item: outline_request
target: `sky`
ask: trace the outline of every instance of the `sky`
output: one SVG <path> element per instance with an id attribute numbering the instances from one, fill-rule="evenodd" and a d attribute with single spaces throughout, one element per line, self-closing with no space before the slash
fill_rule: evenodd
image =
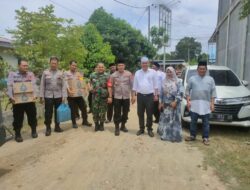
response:
<path id="1" fill-rule="evenodd" d="M 202 51 L 208 53 L 208 40 L 215 29 L 217 22 L 218 0 L 117 0 L 131 6 L 127 6 L 118 2 L 115 0 L 0 0 L 0 5 L 1 9 L 0 14 L 0 37 L 12 38 L 6 31 L 6 29 L 15 29 L 16 24 L 15 15 L 15 10 L 19 9 L 23 6 L 27 8 L 28 11 L 37 11 L 41 7 L 46 5 L 53 4 L 55 8 L 55 12 L 56 16 L 66 18 L 72 18 L 75 24 L 83 24 L 88 21 L 88 19 L 95 9 L 102 7 L 109 13 L 113 14 L 114 17 L 124 19 L 134 27 L 141 31 L 144 36 L 147 36 L 148 32 L 148 15 L 146 9 L 144 8 L 150 5 L 151 15 L 151 26 L 158 26 L 159 13 L 156 5 L 163 4 L 169 7 L 172 11 L 171 36 L 170 46 L 166 50 L 167 52 L 174 51 L 176 45 L 180 39 L 186 36 L 196 38 L 196 40 L 202 43 Z M 134 7 L 140 7 L 138 8 L 132 8 Z"/>

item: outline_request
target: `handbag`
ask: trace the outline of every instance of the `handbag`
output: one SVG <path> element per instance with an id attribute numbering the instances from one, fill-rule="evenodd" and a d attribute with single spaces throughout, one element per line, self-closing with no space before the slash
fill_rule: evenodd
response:
<path id="1" fill-rule="evenodd" d="M 70 108 L 68 104 L 62 103 L 57 109 L 57 121 L 58 123 L 67 121 L 71 120 L 71 112 Z"/>

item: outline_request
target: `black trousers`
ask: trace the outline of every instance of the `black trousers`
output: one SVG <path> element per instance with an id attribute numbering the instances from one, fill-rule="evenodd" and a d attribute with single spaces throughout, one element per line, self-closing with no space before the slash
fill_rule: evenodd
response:
<path id="1" fill-rule="evenodd" d="M 128 119 L 128 115 L 130 108 L 130 99 L 115 99 L 114 97 L 114 122 L 115 124 L 124 123 L 124 124 L 126 123 Z"/>
<path id="2" fill-rule="evenodd" d="M 112 102 L 111 104 L 108 104 L 107 111 L 107 120 L 111 121 L 113 116 L 114 106 L 114 97 L 113 95 Z"/>
<path id="3" fill-rule="evenodd" d="M 92 92 L 90 90 L 88 97 L 88 103 L 90 111 L 92 111 Z"/>
<path id="4" fill-rule="evenodd" d="M 26 113 L 29 126 L 34 129 L 35 128 L 37 127 L 37 114 L 36 107 L 34 102 L 30 102 L 32 103 L 14 104 L 13 107 L 13 119 L 14 117 L 13 125 L 14 129 L 16 132 L 20 131 L 23 125 L 24 115 L 24 113 Z"/>
<path id="5" fill-rule="evenodd" d="M 160 113 L 158 108 L 159 106 L 159 101 L 154 101 L 154 114 L 153 112 L 155 119 L 155 121 L 159 122 Z"/>
<path id="6" fill-rule="evenodd" d="M 55 126 L 59 126 L 59 123 L 57 121 L 57 109 L 62 102 L 62 98 L 45 98 L 45 119 L 44 124 L 48 127 L 52 126 L 51 125 L 52 120 L 53 110 L 54 108 L 54 118 Z"/>
<path id="7" fill-rule="evenodd" d="M 141 130 L 144 130 L 145 128 L 145 123 L 144 116 L 145 110 L 147 116 L 146 125 L 147 129 L 152 131 L 153 130 L 152 126 L 153 110 L 154 102 L 153 97 L 154 99 L 153 94 L 149 94 L 145 95 L 138 93 L 137 96 L 137 112 L 139 119 L 139 125 Z"/>
<path id="8" fill-rule="evenodd" d="M 76 124 L 76 118 L 78 110 L 79 109 L 81 110 L 81 114 L 82 116 L 83 122 L 87 121 L 87 108 L 85 100 L 84 101 L 83 97 L 68 97 L 68 101 L 71 111 L 71 116 L 72 124 Z"/>

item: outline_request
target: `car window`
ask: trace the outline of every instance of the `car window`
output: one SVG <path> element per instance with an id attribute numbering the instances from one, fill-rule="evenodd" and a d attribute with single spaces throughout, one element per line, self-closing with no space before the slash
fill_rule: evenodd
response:
<path id="1" fill-rule="evenodd" d="M 184 69 L 181 74 L 182 84 L 184 85 L 185 78 L 186 70 L 187 69 Z"/>
<path id="2" fill-rule="evenodd" d="M 186 81 L 187 83 L 189 79 L 190 78 L 195 75 L 197 75 L 197 70 L 188 70 Z"/>
<path id="3" fill-rule="evenodd" d="M 234 73 L 230 70 L 209 70 L 209 75 L 214 78 L 215 82 L 215 85 L 218 86 L 239 86 L 241 85 L 239 80 Z"/>

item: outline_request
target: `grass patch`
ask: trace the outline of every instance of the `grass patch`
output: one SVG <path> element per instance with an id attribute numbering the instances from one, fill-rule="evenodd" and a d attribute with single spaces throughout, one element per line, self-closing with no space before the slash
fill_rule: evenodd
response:
<path id="1" fill-rule="evenodd" d="M 205 146 L 201 143 L 198 142 L 194 143 L 194 146 L 198 146 L 201 151 L 205 154 L 204 168 L 207 165 L 211 166 L 215 169 L 217 174 L 223 182 L 227 185 L 229 189 L 238 190 L 250 190 L 250 131 L 246 132 L 240 131 L 235 127 L 215 126 L 211 126 L 210 139 L 211 141 L 210 146 Z"/>

